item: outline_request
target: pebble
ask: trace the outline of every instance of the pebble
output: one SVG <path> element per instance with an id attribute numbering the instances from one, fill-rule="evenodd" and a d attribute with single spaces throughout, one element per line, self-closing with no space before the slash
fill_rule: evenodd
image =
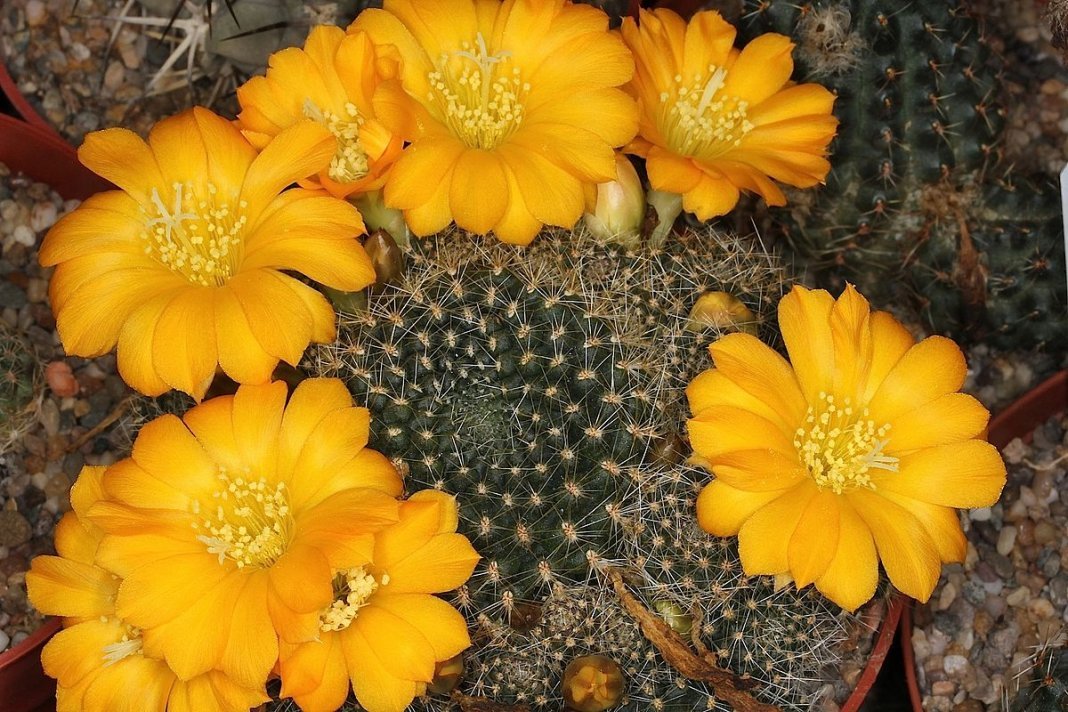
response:
<path id="1" fill-rule="evenodd" d="M 0 629 L 0 651 L 6 650 L 11 642 L 11 639 L 7 633 Z"/>
<path id="2" fill-rule="evenodd" d="M 45 375 L 49 388 L 58 396 L 63 397 L 77 395 L 79 388 L 78 383 L 74 376 L 70 365 L 64 361 L 54 361 L 46 366 L 45 371 Z"/>
<path id="3" fill-rule="evenodd" d="M 1012 551 L 1015 545 L 1017 532 L 1016 526 L 1005 526 L 999 533 L 996 548 L 997 552 L 1003 556 L 1008 556 Z"/>
<path id="4" fill-rule="evenodd" d="M 968 667 L 968 662 L 967 658 L 961 655 L 947 655 L 943 660 L 943 668 L 946 673 L 950 675 L 957 676 L 963 673 Z"/>

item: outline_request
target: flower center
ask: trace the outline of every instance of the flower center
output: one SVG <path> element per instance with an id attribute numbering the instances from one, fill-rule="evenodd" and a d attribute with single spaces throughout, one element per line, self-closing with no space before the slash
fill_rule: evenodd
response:
<path id="1" fill-rule="evenodd" d="M 478 32 L 474 45 L 465 40 L 459 51 L 442 54 L 433 71 L 427 75 L 431 88 L 427 99 L 438 105 L 453 133 L 472 148 L 491 149 L 499 145 L 518 128 L 523 118 L 523 99 L 530 88 L 529 84 L 522 81 L 520 69 L 513 66 L 509 71 L 510 53 L 506 51 L 490 54 L 483 36 Z"/>
<path id="2" fill-rule="evenodd" d="M 371 598 L 381 585 L 387 585 L 389 581 L 388 574 L 383 574 L 380 582 L 368 571 L 366 565 L 337 572 L 334 581 L 335 600 L 320 613 L 320 630 L 338 632 L 348 628 L 355 619 L 360 609 L 368 605 Z"/>
<path id="3" fill-rule="evenodd" d="M 755 127 L 747 118 L 748 102 L 721 92 L 727 75 L 726 69 L 709 64 L 707 77 L 702 74 L 695 75 L 691 84 L 684 84 L 682 75 L 675 75 L 674 96 L 668 90 L 661 93 L 661 126 L 671 148 L 678 153 L 703 158 L 715 158 L 740 144 L 743 137 Z"/>
<path id="4" fill-rule="evenodd" d="M 224 283 L 235 273 L 240 253 L 241 233 L 248 221 L 244 211 L 248 203 L 238 200 L 236 195 L 224 196 L 212 182 L 196 187 L 189 183 L 173 183 L 174 194 L 170 205 L 166 204 L 157 189 L 153 187 L 150 206 L 140 206 L 146 220 L 143 236 L 145 253 L 196 285 L 216 286 Z"/>
<path id="5" fill-rule="evenodd" d="M 883 451 L 889 441 L 886 436 L 890 425 L 878 425 L 868 417 L 869 411 L 865 408 L 859 412 L 855 411 L 848 397 L 839 406 L 832 395 L 821 393 L 819 405 L 809 407 L 804 423 L 795 433 L 794 444 L 804 465 L 820 488 L 830 488 L 836 495 L 855 487 L 876 488 L 869 475 L 871 469 L 880 469 L 894 472 L 898 471 L 898 458 L 885 455 Z"/>
<path id="6" fill-rule="evenodd" d="M 113 665 L 128 657 L 142 653 L 142 645 L 141 630 L 130 626 L 124 626 L 123 635 L 119 641 L 103 647 L 104 668 Z"/>
<path id="7" fill-rule="evenodd" d="M 284 482 L 271 487 L 264 478 L 248 479 L 241 477 L 232 478 L 225 468 L 220 468 L 218 476 L 221 486 L 212 496 L 214 501 L 206 508 L 198 501 L 193 502 L 193 513 L 200 515 L 200 521 L 192 525 L 200 534 L 195 538 L 207 546 L 209 553 L 217 555 L 221 566 L 228 557 L 240 568 L 251 566 L 265 568 L 274 564 L 285 551 L 290 539 L 293 523 Z"/>
<path id="8" fill-rule="evenodd" d="M 359 132 L 364 122 L 355 105 L 350 102 L 345 103 L 345 116 L 340 116 L 328 110 L 321 109 L 310 100 L 306 99 L 303 106 L 304 116 L 322 125 L 330 131 L 337 141 L 337 149 L 328 170 L 330 178 L 341 183 L 355 182 L 369 174 L 369 159 L 359 140 Z"/>

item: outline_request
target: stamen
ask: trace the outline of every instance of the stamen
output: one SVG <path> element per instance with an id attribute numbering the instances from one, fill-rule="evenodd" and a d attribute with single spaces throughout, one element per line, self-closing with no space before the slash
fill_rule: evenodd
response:
<path id="1" fill-rule="evenodd" d="M 888 444 L 889 425 L 878 426 L 869 417 L 868 408 L 856 413 L 848 397 L 839 405 L 832 394 L 820 393 L 820 404 L 808 408 L 804 423 L 795 433 L 794 444 L 804 465 L 820 488 L 830 488 L 836 495 L 855 487 L 876 488 L 868 472 L 873 469 L 897 472 L 899 467 L 899 458 L 886 455 L 883 451 Z"/>
<path id="2" fill-rule="evenodd" d="M 334 584 L 335 600 L 320 615 L 320 630 L 338 632 L 347 629 L 355 619 L 360 609 L 368 605 L 370 599 L 380 586 L 388 585 L 389 576 L 383 573 L 380 584 L 367 570 L 364 566 L 338 572 Z"/>
<path id="3" fill-rule="evenodd" d="M 672 149 L 681 154 L 706 158 L 714 158 L 739 145 L 743 138 L 755 127 L 747 118 L 748 102 L 733 96 L 723 95 L 721 91 L 726 81 L 727 70 L 710 63 L 707 76 L 700 74 L 694 76 L 692 84 L 683 84 L 683 76 L 675 75 L 675 92 L 665 91 L 660 93 L 661 107 L 660 123 Z"/>
<path id="4" fill-rule="evenodd" d="M 127 627 L 120 641 L 103 647 L 103 658 L 105 667 L 113 665 L 124 659 L 133 655 L 142 653 L 142 642 L 140 629 Z"/>
<path id="5" fill-rule="evenodd" d="M 345 104 L 345 116 L 340 116 L 328 110 L 321 109 L 309 99 L 305 99 L 302 111 L 306 117 L 319 123 L 329 130 L 337 141 L 337 149 L 327 172 L 333 180 L 343 183 L 355 182 L 369 174 L 369 159 L 360 142 L 359 133 L 364 121 L 356 106 L 350 102 Z"/>
<path id="6" fill-rule="evenodd" d="M 193 524 L 194 530 L 201 532 L 195 539 L 206 545 L 208 552 L 218 556 L 219 565 L 223 565 L 227 559 L 233 560 L 239 569 L 248 566 L 267 567 L 276 562 L 287 549 L 293 524 L 285 484 L 281 482 L 271 488 L 264 478 L 255 479 L 240 477 L 232 478 L 225 468 L 221 468 L 217 476 L 222 486 L 213 495 L 213 506 L 204 507 L 200 502 L 193 502 L 192 513 L 201 515 L 200 521 Z"/>
<path id="7" fill-rule="evenodd" d="M 146 229 L 142 236 L 145 253 L 193 283 L 206 286 L 223 284 L 235 273 L 240 254 L 241 234 L 247 223 L 246 201 L 239 201 L 236 192 L 229 196 L 221 195 L 214 183 L 207 183 L 200 187 L 204 195 L 199 194 L 192 183 L 172 183 L 174 192 L 173 207 L 167 208 L 158 190 L 154 187 L 150 196 L 151 208 L 142 205 Z"/>
<path id="8" fill-rule="evenodd" d="M 428 78 L 431 89 L 427 99 L 435 103 L 439 111 L 454 133 L 472 147 L 488 149 L 498 146 L 519 127 L 523 119 L 523 99 L 530 88 L 529 84 L 522 81 L 520 68 L 514 67 L 508 72 L 507 65 L 512 53 L 505 51 L 490 54 L 483 34 L 477 33 L 474 45 L 465 41 L 460 50 L 442 54 Z"/>

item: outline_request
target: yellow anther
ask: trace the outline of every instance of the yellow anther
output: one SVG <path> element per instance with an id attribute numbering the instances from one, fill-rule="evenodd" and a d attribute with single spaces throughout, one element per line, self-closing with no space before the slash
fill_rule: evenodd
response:
<path id="1" fill-rule="evenodd" d="M 280 558 L 287 546 L 293 522 L 284 482 L 270 488 L 264 479 L 248 480 L 241 478 L 231 480 L 226 470 L 222 468 L 217 476 L 221 485 L 212 497 L 226 503 L 217 505 L 212 516 L 204 516 L 192 527 L 199 532 L 197 540 L 206 545 L 208 552 L 217 556 L 221 566 L 228 559 L 233 560 L 240 569 L 246 566 L 268 567 Z M 202 508 L 199 502 L 193 502 L 192 513 L 201 513 Z"/>
<path id="2" fill-rule="evenodd" d="M 337 141 L 337 149 L 328 169 L 328 173 L 331 179 L 343 183 L 354 182 L 366 176 L 370 171 L 369 158 L 360 141 L 359 133 L 364 121 L 356 106 L 350 102 L 345 103 L 343 116 L 319 107 L 307 98 L 303 106 L 303 114 L 328 129 Z"/>
<path id="3" fill-rule="evenodd" d="M 233 212 L 227 201 L 237 200 L 237 194 L 223 196 L 213 184 L 195 187 L 190 183 L 173 183 L 174 194 L 171 205 L 167 206 L 157 188 L 153 188 L 148 206 L 141 206 L 145 217 L 145 229 L 142 235 L 145 253 L 193 283 L 206 286 L 223 284 L 234 272 L 239 258 L 242 233 L 247 223 L 243 206 Z M 197 191 L 207 193 L 207 200 L 198 195 Z"/>
<path id="4" fill-rule="evenodd" d="M 515 131 L 522 121 L 524 112 L 523 99 L 531 86 L 523 81 L 518 67 L 508 67 L 510 53 L 505 51 L 491 54 L 482 33 L 478 33 L 474 43 L 463 42 L 459 51 L 444 53 L 428 76 L 430 88 L 428 98 L 437 103 L 439 112 L 455 134 L 471 147 L 489 149 L 496 147 Z"/>
<path id="5" fill-rule="evenodd" d="M 707 159 L 716 157 L 737 146 L 755 126 L 748 120 L 748 102 L 723 92 L 727 76 L 727 69 L 710 64 L 707 75 L 696 74 L 691 85 L 684 85 L 682 75 L 676 75 L 674 97 L 669 91 L 661 92 L 661 124 L 671 148 L 678 153 Z"/>
<path id="6" fill-rule="evenodd" d="M 367 571 L 366 567 L 362 566 L 338 572 L 334 584 L 335 600 L 320 613 L 320 630 L 325 631 L 343 632 L 355 619 L 360 609 L 366 606 L 372 596 L 379 587 L 379 582 Z M 388 582 L 388 576 L 383 575 L 382 586 Z"/>
<path id="7" fill-rule="evenodd" d="M 831 394 L 820 393 L 820 404 L 809 408 L 802 426 L 795 431 L 794 444 L 802 461 L 820 489 L 829 488 L 837 494 L 856 487 L 876 488 L 870 477 L 870 470 L 880 469 L 894 472 L 898 471 L 898 458 L 885 455 L 883 451 L 888 443 L 889 424 L 880 426 L 870 419 L 866 408 L 857 414 L 848 398 L 839 405 Z"/>

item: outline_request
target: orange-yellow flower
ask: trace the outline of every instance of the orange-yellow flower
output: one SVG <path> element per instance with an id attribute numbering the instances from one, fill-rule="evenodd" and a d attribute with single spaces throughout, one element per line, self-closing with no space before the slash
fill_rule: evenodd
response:
<path id="1" fill-rule="evenodd" d="M 327 128 L 337 141 L 336 151 L 328 164 L 300 183 L 308 187 L 321 187 L 340 198 L 381 188 L 389 168 L 401 153 L 403 141 L 388 130 L 375 118 L 372 103 L 373 92 L 381 77 L 395 77 L 399 60 L 393 47 L 375 48 L 365 34 L 359 33 L 347 35 L 342 29 L 331 26 L 318 26 L 312 29 L 303 48 L 290 47 L 271 55 L 265 76 L 255 76 L 236 91 L 242 109 L 238 117 L 241 132 L 255 146 L 262 149 L 283 130 L 299 122 L 311 120 Z"/>
<path id="2" fill-rule="evenodd" d="M 56 224 L 44 240 L 39 258 L 44 266 L 56 265 L 49 293 L 65 351 L 90 358 L 118 347 L 118 368 L 125 381 L 141 392 L 153 396 L 174 388 L 201 398 L 219 366 L 238 383 L 263 383 L 281 359 L 295 365 L 310 342 L 329 342 L 335 337 L 334 314 L 329 302 L 317 291 L 282 271 L 295 271 L 336 289 L 358 290 L 374 282 L 374 269 L 355 236 L 364 229 L 357 210 L 344 201 L 304 189 L 282 190 L 296 180 L 314 174 L 333 157 L 336 143 L 327 129 L 308 121 L 281 132 L 259 155 L 231 123 L 199 107 L 156 124 L 146 143 L 127 129 L 109 129 L 88 135 L 78 154 L 84 164 L 121 188 L 96 195 Z"/>
<path id="3" fill-rule="evenodd" d="M 738 535 L 742 566 L 748 575 L 791 575 L 799 588 L 811 584 L 842 607 L 852 611 L 871 598 L 876 588 L 880 558 L 892 584 L 915 599 L 927 601 L 938 579 L 942 563 L 962 561 L 967 547 L 954 507 L 987 507 L 998 499 L 1007 475 L 997 449 L 980 439 L 990 415 L 976 399 L 959 392 L 967 370 L 961 350 L 950 340 L 935 336 L 916 343 L 907 330 L 887 312 L 870 312 L 868 302 L 850 285 L 837 301 L 826 292 L 795 288 L 779 305 L 779 322 L 792 364 L 751 335 L 732 333 L 709 347 L 716 367 L 699 375 L 686 390 L 694 417 L 687 423 L 696 461 L 710 468 L 717 478 L 703 489 L 696 506 L 701 527 L 718 536 Z"/>
<path id="4" fill-rule="evenodd" d="M 740 50 L 733 48 L 736 30 L 715 11 L 697 12 L 688 24 L 670 9 L 642 10 L 638 23 L 627 17 L 622 26 L 622 36 L 635 55 L 636 75 L 628 87 L 639 103 L 640 135 L 625 150 L 646 158 L 650 182 L 653 189 L 683 195 L 683 207 L 703 220 L 726 213 L 737 204 L 740 189 L 760 194 L 770 205 L 785 205 L 785 196 L 772 179 L 799 187 L 810 187 L 823 181 L 831 167 L 824 156 L 838 124 L 831 112 L 834 96 L 825 88 L 815 84 L 794 85 L 789 81 L 793 70 L 792 43 L 783 35 L 765 33 Z"/>
<path id="5" fill-rule="evenodd" d="M 421 237 L 441 230 L 452 222 L 476 234 L 493 231 L 504 242 L 527 245 L 545 224 L 572 227 L 595 195 L 595 184 L 616 179 L 613 148 L 624 145 L 637 131 L 637 117 L 633 101 L 619 88 L 633 75 L 633 60 L 618 36 L 608 31 L 608 17 L 598 9 L 561 0 L 385 0 L 384 9 L 362 11 L 350 30 L 366 32 L 376 44 L 395 45 L 403 59 L 400 78 L 382 82 L 375 93 L 374 112 L 385 125 L 412 143 L 394 166 L 384 189 L 387 205 L 403 210 L 410 229 Z"/>
<path id="6" fill-rule="evenodd" d="M 282 646 L 280 664 L 283 697 L 293 697 L 304 712 L 331 712 L 342 705 L 351 685 L 361 706 L 369 712 L 402 712 L 434 677 L 435 664 L 455 656 L 471 644 L 464 619 L 451 605 L 433 595 L 455 589 L 469 578 L 479 558 L 464 535 L 455 533 L 458 519 L 454 498 L 429 489 L 416 493 L 401 505 L 399 522 L 377 534 L 372 556 L 359 566 L 336 571 L 335 598 L 320 614 L 320 638 L 314 642 Z"/>
<path id="7" fill-rule="evenodd" d="M 316 379 L 301 382 L 286 405 L 286 384 L 242 385 L 235 395 L 211 399 L 185 413 L 184 421 L 168 414 L 145 425 L 134 443 L 131 457 L 109 467 L 102 480 L 107 500 L 96 503 L 88 516 L 107 533 L 98 552 L 99 563 L 122 578 L 115 607 L 122 620 L 141 629 L 145 654 L 164 659 L 183 681 L 217 668 L 241 684 L 261 687 L 278 658 L 278 638 L 295 644 L 319 637 L 319 612 L 333 600 L 333 573 L 362 565 L 371 558 L 375 532 L 397 521 L 401 480 L 386 457 L 365 447 L 369 432 L 369 411 L 355 407 L 340 380 Z"/>
<path id="8" fill-rule="evenodd" d="M 70 494 L 73 511 L 63 516 L 55 531 L 55 543 L 59 556 L 36 556 L 26 577 L 30 601 L 43 612 L 64 617 L 64 628 L 42 650 L 42 663 L 46 673 L 57 679 L 56 712 L 239 712 L 245 712 L 251 707 L 268 700 L 262 685 L 244 688 L 219 671 L 212 671 L 181 681 L 162 660 L 145 656 L 141 632 L 116 615 L 115 602 L 120 579 L 98 565 L 95 557 L 104 533 L 85 518 L 89 508 L 101 498 L 103 467 L 84 467 Z"/>

